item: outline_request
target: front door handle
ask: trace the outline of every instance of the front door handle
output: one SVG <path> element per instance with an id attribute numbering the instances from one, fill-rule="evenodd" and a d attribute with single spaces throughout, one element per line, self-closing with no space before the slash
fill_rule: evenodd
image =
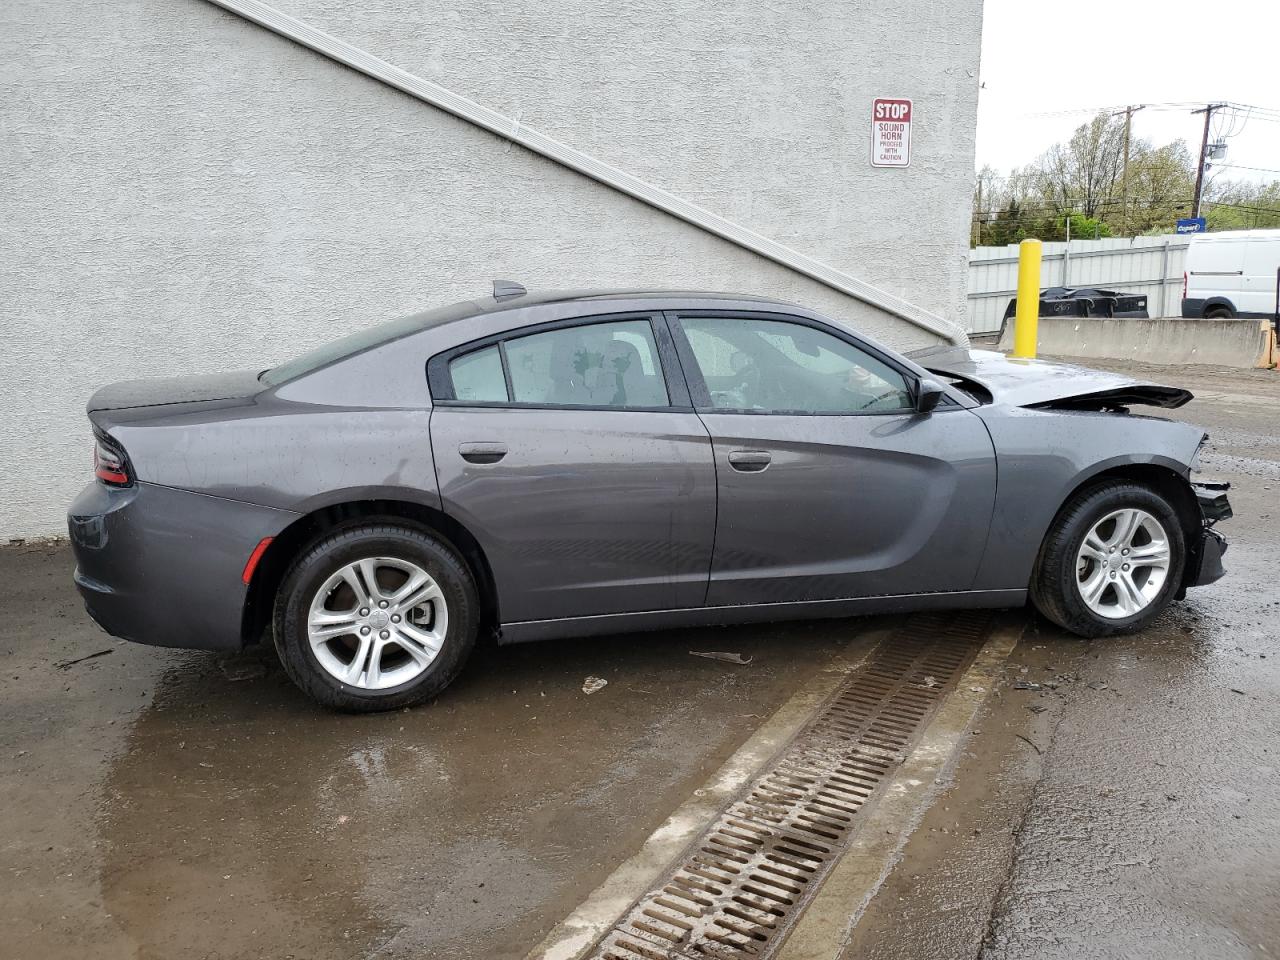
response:
<path id="1" fill-rule="evenodd" d="M 771 456 L 767 451 L 749 450 L 736 450 L 728 453 L 728 461 L 733 468 L 740 472 L 763 472 L 771 462 Z"/>
<path id="2" fill-rule="evenodd" d="M 458 451 L 462 458 L 470 463 L 481 464 L 488 464 L 495 463 L 503 459 L 507 453 L 506 444 L 490 442 L 464 442 L 459 445 Z"/>

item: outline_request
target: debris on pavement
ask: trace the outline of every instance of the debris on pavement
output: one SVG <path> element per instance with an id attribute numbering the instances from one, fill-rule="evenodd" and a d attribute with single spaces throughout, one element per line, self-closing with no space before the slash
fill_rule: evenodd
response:
<path id="1" fill-rule="evenodd" d="M 259 660 L 234 657 L 219 661 L 219 667 L 224 676 L 230 681 L 235 682 L 262 678 L 266 676 L 267 672 L 266 664 Z"/>
<path id="2" fill-rule="evenodd" d="M 743 665 L 750 663 L 753 657 L 745 657 L 741 654 L 737 653 L 714 651 L 707 652 L 693 651 L 689 651 L 689 655 L 700 657 L 736 664 Z"/>
<path id="3" fill-rule="evenodd" d="M 1043 684 L 1023 680 L 1019 680 L 1014 683 L 1014 689 L 1020 690 L 1037 691 L 1044 689 Z"/>
<path id="4" fill-rule="evenodd" d="M 589 695 L 594 693 L 604 688 L 607 684 L 607 680 L 599 677 L 589 676 L 585 680 L 582 689 L 583 693 Z"/>
<path id="5" fill-rule="evenodd" d="M 103 649 L 78 658 L 60 661 L 53 663 L 56 668 L 65 670 L 77 664 L 100 657 L 114 652 L 115 647 Z"/>

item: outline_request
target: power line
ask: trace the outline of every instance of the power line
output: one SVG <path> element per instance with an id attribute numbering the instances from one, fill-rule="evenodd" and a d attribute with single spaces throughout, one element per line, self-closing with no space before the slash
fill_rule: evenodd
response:
<path id="1" fill-rule="evenodd" d="M 1275 173 L 1280 174 L 1280 169 L 1274 168 L 1265 168 L 1234 164 L 1216 163 L 1212 164 L 1212 169 L 1236 169 L 1257 172 Z"/>
<path id="2" fill-rule="evenodd" d="M 1083 212 L 1073 202 L 1065 201 L 1060 203 L 1042 202 L 1016 205 L 1017 214 L 1052 213 L 1079 213 Z M 1182 197 L 1133 199 L 1128 202 L 1132 205 L 1159 206 L 1177 207 L 1186 205 L 1190 198 Z M 1266 207 L 1225 200 L 1214 200 L 1205 198 L 1202 202 L 1206 204 L 1225 206 L 1235 206 L 1280 213 L 1280 205 L 1273 207 Z M 1011 207 L 1001 207 L 972 212 L 974 216 L 986 216 L 1003 214 L 1015 209 Z M 1117 199 L 1104 199 L 1094 201 L 1094 207 L 1115 206 L 1121 202 Z"/>
<path id="3" fill-rule="evenodd" d="M 1231 105 L 1242 109 L 1246 109 L 1260 113 L 1271 114 L 1280 117 L 1280 108 L 1266 107 L 1256 105 L 1231 102 Z"/>
<path id="4" fill-rule="evenodd" d="M 1205 200 L 1204 203 L 1214 206 L 1222 206 L 1254 212 L 1280 215 L 1280 207 L 1265 207 L 1226 201 L 1221 201 Z"/>
<path id="5" fill-rule="evenodd" d="M 1025 113 L 1021 116 L 1036 117 L 1047 117 L 1122 112 L 1127 104 L 1114 104 L 1105 106 L 1072 108 L 1056 111 L 1038 111 Z M 1179 101 L 1144 104 L 1149 109 L 1160 111 L 1178 111 L 1201 107 L 1204 101 Z M 1219 101 L 1230 107 L 1273 115 L 1280 119 L 1280 107 L 1269 107 L 1232 101 Z"/>

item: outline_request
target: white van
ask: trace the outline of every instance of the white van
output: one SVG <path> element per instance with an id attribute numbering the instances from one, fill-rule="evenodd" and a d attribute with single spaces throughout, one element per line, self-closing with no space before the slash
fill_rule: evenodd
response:
<path id="1" fill-rule="evenodd" d="M 1183 288 L 1182 313 L 1183 318 L 1271 318 L 1277 313 L 1277 286 L 1280 281 L 1280 230 L 1253 230 L 1192 235 L 1187 252 Z"/>

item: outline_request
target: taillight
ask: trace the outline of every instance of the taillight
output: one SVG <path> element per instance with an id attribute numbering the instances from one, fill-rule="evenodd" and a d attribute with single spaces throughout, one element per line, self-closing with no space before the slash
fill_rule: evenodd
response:
<path id="1" fill-rule="evenodd" d="M 129 465 L 124 451 L 111 442 L 101 437 L 95 437 L 94 450 L 94 468 L 95 476 L 104 483 L 114 486 L 128 486 L 132 481 Z"/>
<path id="2" fill-rule="evenodd" d="M 1185 270 L 1183 275 L 1182 296 L 1183 300 L 1187 299 L 1188 287 L 1188 274 Z"/>

